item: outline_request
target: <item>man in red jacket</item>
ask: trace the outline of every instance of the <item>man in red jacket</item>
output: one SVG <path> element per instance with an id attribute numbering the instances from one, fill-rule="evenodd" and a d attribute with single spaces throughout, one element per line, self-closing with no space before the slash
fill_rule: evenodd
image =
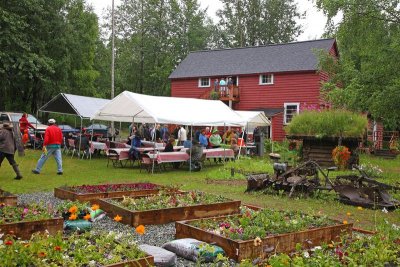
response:
<path id="1" fill-rule="evenodd" d="M 56 161 L 58 170 L 57 172 L 58 176 L 63 174 L 62 163 L 61 145 L 62 143 L 63 137 L 61 129 L 55 125 L 56 121 L 53 119 L 49 119 L 48 123 L 49 125 L 45 132 L 43 148 L 43 152 L 38 162 L 36 168 L 31 171 L 35 174 L 39 174 L 44 164 L 51 155 L 53 155 Z"/>
<path id="2" fill-rule="evenodd" d="M 20 129 L 22 136 L 28 128 L 34 129 L 34 126 L 30 123 L 29 122 L 27 118 L 28 117 L 27 113 L 23 113 L 22 117 L 19 120 Z"/>

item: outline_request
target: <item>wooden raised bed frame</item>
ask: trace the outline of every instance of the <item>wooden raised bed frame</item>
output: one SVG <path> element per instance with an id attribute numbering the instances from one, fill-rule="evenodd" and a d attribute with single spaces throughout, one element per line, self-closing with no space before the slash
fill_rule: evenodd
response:
<path id="1" fill-rule="evenodd" d="M 132 211 L 112 204 L 101 198 L 98 202 L 102 210 L 106 211 L 108 216 L 112 218 L 117 215 L 122 216 L 121 222 L 128 225 L 137 226 L 141 224 L 145 225 L 150 224 L 164 224 L 176 221 L 182 220 L 195 219 L 218 216 L 235 214 L 239 213 L 241 201 L 231 200 L 231 201 L 209 204 L 205 204 L 182 207 L 178 207 L 154 210 L 136 211 Z M 146 197 L 144 196 L 140 196 L 135 198 Z M 113 198 L 118 200 L 123 198 Z"/>
<path id="2" fill-rule="evenodd" d="M 98 199 L 105 198 L 113 198 L 127 196 L 141 196 L 155 194 L 159 193 L 159 189 L 144 189 L 140 190 L 118 191 L 114 191 L 94 193 L 78 194 L 72 191 L 67 190 L 62 188 L 54 188 L 54 196 L 61 199 L 68 199 L 74 201 L 86 202 L 87 201 L 93 204 L 98 204 Z M 162 186 L 155 184 L 158 188 L 162 188 Z"/>
<path id="3" fill-rule="evenodd" d="M 272 252 L 285 253 L 293 251 L 296 249 L 296 244 L 300 244 L 304 247 L 310 248 L 333 241 L 340 241 L 341 235 L 346 234 L 351 235 L 353 223 L 345 224 L 338 223 L 337 225 L 317 228 L 302 231 L 283 234 L 279 234 L 267 237 L 262 240 L 262 245 L 258 246 L 254 246 L 254 240 L 249 240 L 245 241 L 239 240 L 233 240 L 201 229 L 188 224 L 188 222 L 197 221 L 195 220 L 188 220 L 186 221 L 178 221 L 175 223 L 176 233 L 175 238 L 194 238 L 209 243 L 214 243 L 223 248 L 227 256 L 239 262 L 244 259 L 251 259 L 259 257 L 262 255 L 265 248 L 273 248 Z M 222 217 L 214 217 L 218 220 L 231 216 L 224 216 Z M 254 209 L 256 207 L 248 207 Z"/>
<path id="4" fill-rule="evenodd" d="M 17 196 L 14 195 L 8 192 L 4 191 L 0 189 L 0 194 L 5 193 L 3 192 L 11 194 L 8 196 L 0 196 L 0 203 L 3 203 L 9 206 L 16 206 L 17 204 Z"/>
<path id="5" fill-rule="evenodd" d="M 45 232 L 46 230 L 51 234 L 55 234 L 59 231 L 63 231 L 63 225 L 64 221 L 63 218 L 55 218 L 53 219 L 48 219 L 42 220 L 21 222 L 11 223 L 0 224 L 0 233 L 5 235 L 12 234 L 16 236 L 26 240 L 30 239 L 32 234 L 38 232 Z"/>
<path id="6" fill-rule="evenodd" d="M 154 257 L 150 255 L 146 256 L 146 257 L 138 259 L 139 260 L 134 260 L 121 263 L 117 263 L 108 265 L 105 265 L 105 267 L 147 267 L 154 266 Z"/>

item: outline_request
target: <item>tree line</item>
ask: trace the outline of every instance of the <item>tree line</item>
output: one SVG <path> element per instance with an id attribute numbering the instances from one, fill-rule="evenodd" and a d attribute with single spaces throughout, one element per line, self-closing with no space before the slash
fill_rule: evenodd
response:
<path id="1" fill-rule="evenodd" d="M 115 10 L 115 95 L 125 90 L 152 95 L 170 95 L 169 75 L 190 51 L 209 49 L 254 46 L 295 41 L 302 31 L 299 21 L 304 17 L 294 0 L 221 0 L 223 8 L 217 11 L 217 18 L 215 22 L 207 15 L 207 10 L 200 8 L 199 0 L 122 0 Z M 36 112 L 38 108 L 60 92 L 106 98 L 110 98 L 111 84 L 111 44 L 110 40 L 111 24 L 110 10 L 106 13 L 104 25 L 99 25 L 99 20 L 92 8 L 83 0 L 22 0 L 18 1 L 2 0 L 0 6 L 0 110 Z M 328 99 L 337 106 L 359 111 L 368 111 L 375 117 L 383 117 L 387 125 L 393 128 L 399 127 L 400 116 L 399 107 L 399 77 L 397 70 L 399 51 L 399 19 L 398 0 L 377 1 L 369 0 L 343 0 L 339 1 L 317 0 L 316 4 L 329 17 L 325 37 L 337 37 L 340 56 L 338 61 L 330 62 L 328 57 L 321 56 L 321 70 L 328 71 L 332 78 L 325 86 L 329 90 Z M 338 13 L 344 14 L 340 24 L 335 25 L 332 19 Z"/>

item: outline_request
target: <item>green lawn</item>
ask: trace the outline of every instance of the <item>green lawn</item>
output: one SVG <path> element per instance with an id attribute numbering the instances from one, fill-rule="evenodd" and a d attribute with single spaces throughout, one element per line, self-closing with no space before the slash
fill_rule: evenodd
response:
<path id="1" fill-rule="evenodd" d="M 151 175 L 144 171 L 140 172 L 138 168 L 115 168 L 111 166 L 107 167 L 107 160 L 103 157 L 90 160 L 71 159 L 68 155 L 63 157 L 64 176 L 56 175 L 56 165 L 53 157 L 46 163 L 40 175 L 31 174 L 40 155 L 40 151 L 26 150 L 26 157 L 16 157 L 16 161 L 20 166 L 24 178 L 19 181 L 13 179 L 14 173 L 6 160 L 0 168 L 0 188 L 13 193 L 27 193 L 45 191 L 52 191 L 54 187 L 65 185 L 71 185 L 142 181 L 151 182 L 167 185 L 176 184 L 181 185 L 183 189 L 195 189 L 223 195 L 230 198 L 239 199 L 245 203 L 278 209 L 291 210 L 300 210 L 311 213 L 326 214 L 333 218 L 354 222 L 356 226 L 373 230 L 379 222 L 384 219 L 392 223 L 400 223 L 400 210 L 387 213 L 377 210 L 359 210 L 355 207 L 344 205 L 336 201 L 333 193 L 329 194 L 321 193 L 317 198 L 289 198 L 283 195 L 257 193 L 245 194 L 246 184 L 244 176 L 237 173 L 231 179 L 231 168 L 247 172 L 273 171 L 267 159 L 242 159 L 235 162 L 230 162 L 225 165 L 206 164 L 205 168 L 200 172 L 191 173 L 185 168 L 178 170 L 169 169 L 164 172 Z M 384 177 L 379 180 L 394 185 L 400 181 L 400 156 L 395 160 L 383 160 L 363 155 L 360 162 L 370 162 L 380 166 L 384 171 Z M 399 191 L 395 196 L 400 199 Z M 349 219 L 346 213 L 352 213 Z M 331 178 L 336 174 L 331 172 Z"/>

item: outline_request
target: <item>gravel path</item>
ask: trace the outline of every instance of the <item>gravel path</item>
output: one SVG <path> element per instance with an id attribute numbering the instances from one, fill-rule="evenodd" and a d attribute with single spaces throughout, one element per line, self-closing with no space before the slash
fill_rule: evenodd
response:
<path id="1" fill-rule="evenodd" d="M 106 216 L 92 224 L 92 232 L 101 231 L 109 232 L 111 231 L 120 233 L 124 236 L 131 237 L 136 240 L 140 244 L 147 244 L 157 246 L 161 246 L 167 242 L 175 239 L 175 225 L 172 223 L 161 225 L 146 225 L 146 230 L 145 234 L 141 236 L 135 233 L 135 229 L 133 227 L 117 222 Z M 18 195 L 18 204 L 38 203 L 42 202 L 42 204 L 56 206 L 64 201 L 54 197 L 53 192 L 40 192 L 42 193 L 22 194 Z M 199 265 L 193 262 L 178 257 L 177 267 L 208 266 L 208 264 L 203 264 Z"/>

